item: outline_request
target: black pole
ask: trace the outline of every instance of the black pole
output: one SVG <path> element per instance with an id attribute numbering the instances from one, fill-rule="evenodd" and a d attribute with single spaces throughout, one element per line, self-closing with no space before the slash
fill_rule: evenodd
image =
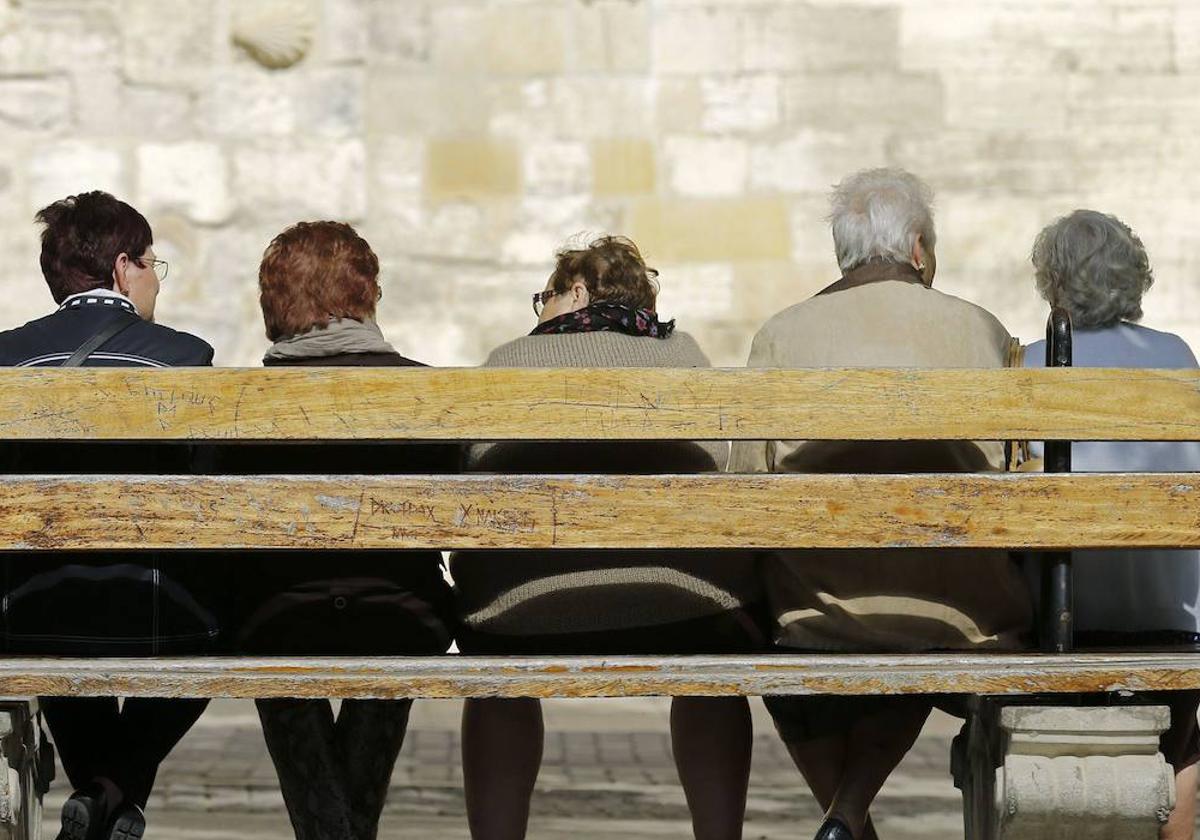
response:
<path id="1" fill-rule="evenodd" d="M 1072 557 L 1071 552 L 1051 552 L 1043 555 L 1042 565 L 1043 575 L 1042 595 L 1043 648 L 1051 652 L 1067 652 L 1073 648 L 1073 616 Z M 1065 309 L 1054 307 L 1048 320 L 1046 334 L 1046 367 L 1070 367 L 1072 363 L 1072 338 L 1070 317 Z M 1067 473 L 1071 471 L 1071 441 L 1046 441 L 1044 451 L 1044 468 L 1046 473 Z"/>

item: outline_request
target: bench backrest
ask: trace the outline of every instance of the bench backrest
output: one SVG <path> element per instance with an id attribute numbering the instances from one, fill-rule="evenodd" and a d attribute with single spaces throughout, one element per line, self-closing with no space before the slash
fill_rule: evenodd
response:
<path id="1" fill-rule="evenodd" d="M 251 547 L 392 548 L 945 546 L 1034 548 L 1200 546 L 1200 476 L 1193 474 L 1018 474 L 574 476 L 0 476 L 0 551 Z M 937 370 L 306 369 L 0 370 L 0 440 L 321 441 L 887 439 L 1200 440 L 1200 371 L 1081 369 Z M 806 693 L 957 692 L 1006 693 L 1200 688 L 1200 663 L 1193 654 L 904 656 L 610 657 L 378 660 L 0 660 L 0 694 L 396 697 Z"/>

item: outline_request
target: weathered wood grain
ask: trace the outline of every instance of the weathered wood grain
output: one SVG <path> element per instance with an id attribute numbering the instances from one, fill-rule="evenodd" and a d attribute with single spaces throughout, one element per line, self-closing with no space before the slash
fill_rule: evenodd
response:
<path id="1" fill-rule="evenodd" d="M 145 370 L 89 368 L 72 370 L 14 369 L 0 370 L 0 439 L 289 440 L 330 439 L 598 439 L 1033 439 L 1200 440 L 1200 370 L 938 370 L 816 369 L 811 370 L 525 369 L 191 369 Z"/>
<path id="2" fill-rule="evenodd" d="M 260 697 L 435 698 L 492 696 L 595 697 L 672 695 L 851 694 L 971 693 L 992 694 L 1200 689 L 1200 654 L 1196 653 L 1043 655 L 1027 654 L 804 655 L 657 657 L 472 657 L 458 656 L 360 659 L 316 658 L 63 659 L 19 658 L 0 661 L 0 695 L 13 697 L 54 696 Z"/>
<path id="3" fill-rule="evenodd" d="M 632 548 L 917 547 L 1079 548 L 1117 546 L 1200 547 L 1200 474 L 1014 474 L 838 475 L 499 476 L 89 477 L 0 477 L 0 550 L 203 548 Z"/>

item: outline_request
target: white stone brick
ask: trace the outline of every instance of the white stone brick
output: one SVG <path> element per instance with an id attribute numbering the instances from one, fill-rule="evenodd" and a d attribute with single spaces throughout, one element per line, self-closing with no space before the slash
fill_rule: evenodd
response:
<path id="1" fill-rule="evenodd" d="M 1061 165 L 1074 175 L 1069 191 L 1081 195 L 1097 194 L 1129 201 L 1168 201 L 1173 197 L 1194 197 L 1200 190 L 1200 169 L 1195 162 L 1200 159 L 1200 136 L 1187 131 L 1165 133 L 1152 124 L 1139 127 L 1131 126 L 1075 131 L 1068 133 L 1069 141 L 1061 152 Z M 1112 161 L 1121 161 L 1118 167 Z"/>
<path id="2" fill-rule="evenodd" d="M 489 104 L 491 111 L 488 126 L 489 133 L 502 137 L 514 139 L 524 143 L 533 143 L 542 138 L 559 136 L 557 128 L 560 117 L 556 112 L 552 98 L 553 86 L 551 81 L 543 79 L 524 81 L 509 81 L 499 86 L 493 85 L 489 91 Z"/>
<path id="3" fill-rule="evenodd" d="M 1150 128 L 1165 132 L 1181 132 L 1194 133 L 1200 129 L 1200 97 L 1196 96 L 1197 82 L 1196 76 L 1181 76 L 1174 74 L 1124 74 L 1111 76 L 1073 76 L 1063 103 L 1068 127 L 1075 130 L 1122 126 L 1132 129 Z"/>
<path id="4" fill-rule="evenodd" d="M 743 192 L 747 179 L 749 155 L 746 143 L 740 140 L 699 137 L 667 137 L 663 143 L 662 156 L 672 190 L 680 195 L 705 197 L 738 195 Z"/>
<path id="5" fill-rule="evenodd" d="M 521 200 L 513 226 L 503 240 L 501 248 L 501 258 L 505 265 L 542 266 L 552 262 L 554 253 L 563 246 L 580 247 L 598 236 L 615 231 L 617 220 L 614 214 L 608 214 L 602 206 L 592 206 L 587 196 L 555 198 L 532 197 Z M 539 289 L 530 287 L 529 294 Z M 539 283 L 545 285 L 544 275 Z"/>
<path id="6" fill-rule="evenodd" d="M 129 188 L 124 158 L 121 152 L 110 145 L 102 145 L 81 141 L 68 141 L 35 148 L 28 162 L 29 189 L 27 206 L 30 213 L 66 196 L 94 190 L 102 190 L 128 200 Z"/>
<path id="7" fill-rule="evenodd" d="M 373 242 L 381 258 L 417 258 L 435 261 L 462 261 L 474 265 L 499 263 L 501 240 L 512 224 L 513 208 L 495 203 L 446 202 L 430 205 L 401 196 L 387 207 L 387 216 L 376 216 L 363 225 L 368 239 Z"/>
<path id="8" fill-rule="evenodd" d="M 1035 235 L 1058 214 L 1054 202 L 1035 195 L 1028 196 L 944 190 L 936 194 L 937 254 L 937 272 L 934 282 L 938 289 L 974 302 L 996 315 L 1012 334 L 1035 338 L 1043 331 L 1048 309 L 1035 290 L 1029 256 Z"/>
<path id="9" fill-rule="evenodd" d="M 134 83 L 157 84 L 177 84 L 201 90 L 207 86 L 209 74 L 215 63 L 226 64 L 230 57 L 231 47 L 225 33 L 217 29 L 218 4 L 186 0 L 155 0 L 155 2 L 130 2 L 125 4 L 122 12 L 120 45 L 123 49 L 123 68 L 127 79 Z"/>
<path id="10" fill-rule="evenodd" d="M 827 132 L 801 131 L 781 142 L 757 144 L 752 147 L 750 162 L 750 184 L 753 189 L 761 191 L 802 192 L 827 192 L 832 184 L 854 171 L 885 164 L 884 136 L 877 132 L 870 131 L 854 134 Z"/>
<path id="11" fill-rule="evenodd" d="M 481 361 L 481 353 L 475 346 L 475 336 L 469 326 L 445 318 L 445 306 L 417 306 L 408 298 L 393 316 L 389 308 L 386 315 L 380 312 L 379 323 L 385 337 L 404 355 L 435 366 L 474 366 Z M 401 295 L 385 292 L 381 306 L 393 296 L 400 301 Z M 453 282 L 470 282 L 457 276 Z M 385 285 L 388 278 L 384 275 Z"/>
<path id="12" fill-rule="evenodd" d="M 203 91 L 201 111 L 206 115 L 206 128 L 216 135 L 239 138 L 251 138 L 259 136 L 282 136 L 292 133 L 297 127 L 294 99 L 298 78 L 295 73 L 283 73 L 267 70 L 256 65 L 245 64 L 215 72 L 210 85 Z"/>
<path id="13" fill-rule="evenodd" d="M 1175 3 L 1173 26 L 1174 66 L 1178 72 L 1189 74 L 1200 72 L 1200 4 L 1192 2 Z"/>
<path id="14" fill-rule="evenodd" d="M 805 3 L 776 3 L 743 12 L 738 62 L 740 69 L 751 71 L 822 71 L 882 69 L 894 67 L 897 62 L 899 23 L 896 7 L 877 5 L 863 8 L 841 5 L 823 7 Z"/>
<path id="15" fill-rule="evenodd" d="M 29 151 L 23 144 L 9 143 L 0 143 L 0 236 L 4 236 L 3 230 L 9 227 L 22 226 L 30 222 L 28 207 L 30 203 L 27 197 L 28 193 L 29 166 L 28 161 Z M 0 282 L 5 273 L 0 269 Z"/>
<path id="16" fill-rule="evenodd" d="M 566 13 L 561 0 L 524 0 L 520 2 L 489 5 L 487 41 L 487 69 L 491 74 L 522 76 L 547 76 L 561 73 L 565 67 L 566 47 Z"/>
<path id="17" fill-rule="evenodd" d="M 117 119 L 127 119 L 123 107 L 124 80 L 116 68 L 104 68 L 84 67 L 71 74 L 73 113 L 73 134 L 89 136 L 114 134 L 114 115 L 120 115 Z"/>
<path id="18" fill-rule="evenodd" d="M 431 11 L 431 52 L 433 65 L 440 72 L 482 73 L 486 68 L 488 55 L 487 49 L 489 16 L 486 8 L 478 5 L 438 4 Z"/>
<path id="19" fill-rule="evenodd" d="M 942 77 L 934 73 L 898 73 L 893 71 L 841 72 L 815 73 L 785 77 L 782 84 L 783 122 L 791 128 L 855 131 L 876 127 L 925 132 L 938 129 L 943 123 L 944 98 Z M 963 83 L 964 90 L 976 79 L 972 76 Z"/>
<path id="20" fill-rule="evenodd" d="M 115 68 L 119 63 L 122 47 L 115 17 L 109 3 L 99 2 L 70 10 L 57 8 L 53 5 L 15 4 L 10 1 L 0 4 L 0 9 L 7 7 L 8 21 L 6 26 L 0 26 L 0 74 L 32 76 L 56 72 L 68 72 L 86 68 L 94 70 Z"/>
<path id="21" fill-rule="evenodd" d="M 2 319 L 5 330 L 54 312 L 55 304 L 44 281 L 39 265 L 40 245 L 39 230 L 31 218 L 24 218 L 17 224 L 7 225 L 0 230 L 0 245 L 7 256 L 8 270 L 0 274 L 0 292 L 6 301 Z"/>
<path id="22" fill-rule="evenodd" d="M 369 33 L 370 56 L 373 62 L 415 69 L 425 66 L 429 63 L 431 41 L 430 4 L 421 0 L 405 0 L 398 2 L 391 0 L 374 0 L 369 7 L 370 28 Z"/>
<path id="23" fill-rule="evenodd" d="M 403 204 L 420 204 L 422 194 L 425 153 L 424 143 L 415 137 L 403 136 L 384 136 L 376 139 L 370 149 L 370 173 L 371 214 L 389 214 L 391 207 Z"/>
<path id="24" fill-rule="evenodd" d="M 693 77 L 675 76 L 654 78 L 655 118 L 658 130 L 663 133 L 697 133 L 701 131 L 702 107 L 698 79 Z"/>
<path id="25" fill-rule="evenodd" d="M 522 142 L 537 142 L 549 137 L 561 140 L 579 140 L 643 134 L 655 121 L 655 83 L 648 78 L 632 76 L 562 76 L 549 79 L 522 81 L 513 80 L 491 83 L 487 90 L 490 115 L 488 130 L 492 134 Z"/>
<path id="26" fill-rule="evenodd" d="M 943 74 L 945 93 L 945 122 L 951 127 L 978 130 L 1007 130 L 1019 125 L 1023 130 L 1058 131 L 1066 128 L 1069 114 L 1068 102 L 1069 76 L 1061 73 L 1044 73 L 1037 76 L 1015 76 L 1008 73 L 994 74 L 990 73 Z"/>
<path id="27" fill-rule="evenodd" d="M 703 130 L 717 133 L 731 131 L 762 132 L 778 125 L 780 118 L 780 86 L 778 77 L 769 75 L 755 75 L 726 78 L 707 78 L 700 81 L 700 92 L 702 112 L 701 125 Z"/>
<path id="28" fill-rule="evenodd" d="M 261 217 L 276 217 L 294 221 L 302 218 L 335 220 L 353 222 L 360 220 L 366 214 L 366 157 L 363 143 L 359 139 L 341 142 L 303 143 L 252 146 L 238 149 L 234 158 L 234 188 L 245 210 Z"/>
<path id="29" fill-rule="evenodd" d="M 947 130 L 926 135 L 915 134 L 896 136 L 889 145 L 888 163 L 904 167 L 923 176 L 937 189 L 1025 194 L 1058 193 L 1078 189 L 1076 159 L 1070 150 L 1076 139 L 1062 133 L 1023 132 L 1018 130 L 985 132 Z"/>
<path id="30" fill-rule="evenodd" d="M 69 80 L 63 77 L 43 78 L 0 79 L 0 132 L 9 131 L 57 133 L 66 128 L 71 122 L 71 90 Z"/>
<path id="31" fill-rule="evenodd" d="M 996 74 L 1036 76 L 1049 72 L 1170 72 L 1173 60 L 1172 7 L 1160 3 L 1140 7 L 1124 3 L 995 4 L 949 0 L 903 5 L 900 43 L 902 64 L 907 68 L 938 69 L 947 72 L 985 72 Z"/>
<path id="32" fill-rule="evenodd" d="M 655 114 L 654 85 L 650 79 L 636 76 L 590 77 L 563 76 L 550 82 L 550 107 L 555 117 L 557 131 L 561 137 L 569 139 L 590 139 L 600 137 L 642 135 L 653 122 Z"/>
<path id="33" fill-rule="evenodd" d="M 658 311 L 664 319 L 675 318 L 680 329 L 691 331 L 696 328 L 692 325 L 712 320 L 726 319 L 734 309 L 734 268 L 728 264 L 690 263 L 658 265 L 654 266 L 659 272 L 660 292 L 657 303 Z"/>
<path id="34" fill-rule="evenodd" d="M 708 73 L 731 72 L 739 69 L 739 42 L 743 15 L 736 10 L 705 6 L 668 7 L 658 10 L 653 20 L 652 41 L 652 67 L 659 73 Z"/>
<path id="35" fill-rule="evenodd" d="M 589 192 L 591 187 L 592 162 L 588 145 L 580 142 L 543 142 L 526 145 L 522 149 L 523 182 L 526 194 L 536 196 L 575 196 Z"/>
<path id="36" fill-rule="evenodd" d="M 230 192 L 226 159 L 220 147 L 212 143 L 192 141 L 166 144 L 143 144 L 137 148 L 138 184 L 138 205 L 143 212 L 159 212 L 173 210 L 200 224 L 220 224 L 228 220 L 234 208 L 234 200 Z"/>
<path id="37" fill-rule="evenodd" d="M 317 50 L 316 56 L 324 61 L 334 63 L 355 63 L 363 61 L 368 54 L 371 23 L 368 0 L 323 0 L 321 34 L 316 44 Z"/>
<path id="38" fill-rule="evenodd" d="M 643 72 L 648 69 L 650 62 L 651 11 L 649 2 L 631 2 L 627 0 L 568 0 L 568 66 L 574 71 Z"/>
<path id="39" fill-rule="evenodd" d="M 122 113 L 131 125 L 138 127 L 139 132 L 159 139 L 179 139 L 192 136 L 197 132 L 196 122 L 197 104 L 196 98 L 186 91 L 150 86 L 124 85 L 122 92 Z"/>
<path id="40" fill-rule="evenodd" d="M 798 197 L 790 202 L 789 215 L 792 245 L 792 262 L 797 265 L 815 267 L 813 284 L 806 289 L 812 295 L 835 279 L 838 272 L 828 218 L 830 208 L 827 188 L 824 193 L 818 192 Z"/>
<path id="41" fill-rule="evenodd" d="M 302 135 L 336 139 L 362 136 L 365 127 L 366 75 L 362 67 L 321 68 L 313 70 L 299 77 L 294 89 L 297 128 Z"/>
<path id="42" fill-rule="evenodd" d="M 445 75 L 420 75 L 373 70 L 367 81 L 367 133 L 393 134 L 400 133 L 441 136 L 471 135 L 486 131 L 492 110 L 488 95 L 488 87 L 478 79 Z"/>

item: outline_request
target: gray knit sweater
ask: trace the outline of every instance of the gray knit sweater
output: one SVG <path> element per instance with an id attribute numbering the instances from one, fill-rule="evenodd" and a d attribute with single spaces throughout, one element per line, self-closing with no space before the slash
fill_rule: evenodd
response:
<path id="1" fill-rule="evenodd" d="M 455 552 L 450 560 L 463 621 L 474 630 L 500 635 L 537 635 L 652 627 L 737 610 L 760 600 L 760 584 L 750 557 L 709 552 L 606 551 L 506 552 Z M 726 443 L 623 441 L 596 443 L 507 443 L 472 446 L 467 470 L 483 472 L 564 473 L 672 473 L 722 470 L 728 457 Z M 615 331 L 526 336 L 496 348 L 484 364 L 493 367 L 709 367 L 709 361 L 689 334 L 676 332 L 666 339 L 629 336 Z"/>

